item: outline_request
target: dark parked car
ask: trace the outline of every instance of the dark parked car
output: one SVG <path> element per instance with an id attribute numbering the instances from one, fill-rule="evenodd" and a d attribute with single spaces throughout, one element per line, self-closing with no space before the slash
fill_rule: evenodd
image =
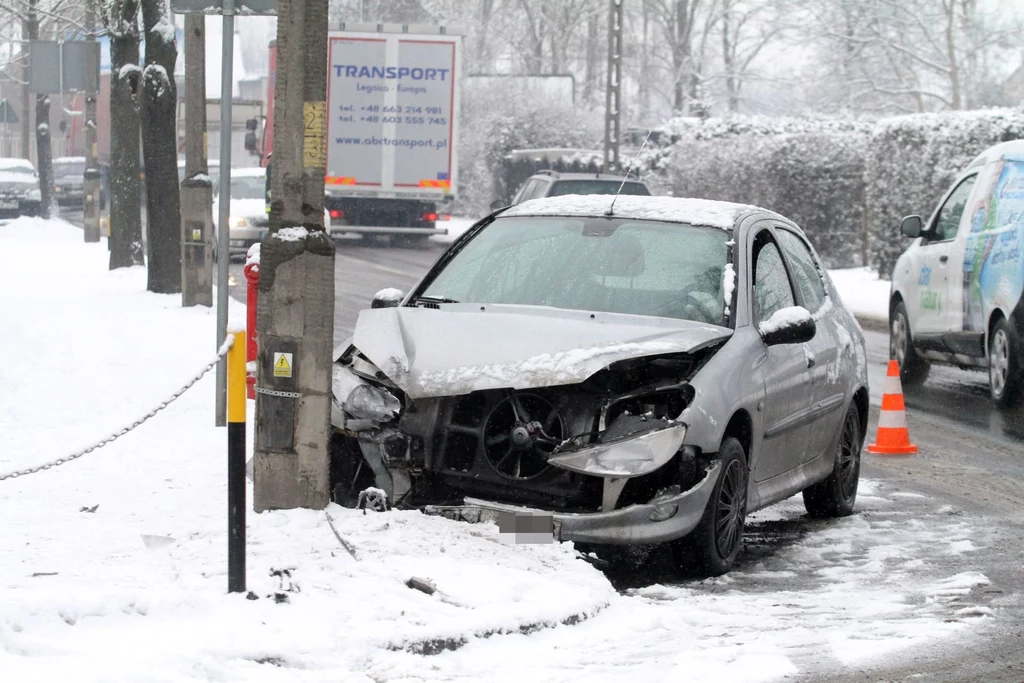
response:
<path id="1" fill-rule="evenodd" d="M 544 170 L 533 175 L 525 182 L 513 198 L 510 205 L 514 206 L 530 199 L 569 195 L 613 195 L 619 192 L 623 195 L 650 196 L 650 192 L 646 185 L 633 175 L 621 176 L 606 174 L 574 173 L 561 173 L 550 170 Z M 506 203 L 497 199 L 491 206 L 492 210 L 504 207 Z"/>
<path id="2" fill-rule="evenodd" d="M 335 500 L 349 505 L 370 485 L 383 490 L 394 503 L 466 520 L 497 519 L 542 530 L 549 539 L 596 545 L 672 543 L 682 563 L 696 560 L 708 575 L 727 572 L 740 550 L 746 514 L 801 492 L 809 514 L 838 517 L 853 512 L 869 407 L 864 338 L 798 226 L 779 215 L 753 206 L 699 200 L 633 196 L 611 197 L 567 196 L 526 202 L 485 218 L 456 240 L 409 295 L 384 292 L 359 317 L 353 338 L 338 348 L 334 368 L 331 463 Z"/>
<path id="3" fill-rule="evenodd" d="M 2 158 L 0 162 L 0 216 L 8 217 L 25 215 L 30 216 L 38 215 L 40 206 L 41 197 L 39 181 L 35 168 L 29 160 L 20 158 Z"/>
<path id="4" fill-rule="evenodd" d="M 59 205 L 81 205 L 84 200 L 84 174 L 86 166 L 86 157 L 57 157 L 53 161 L 54 182 L 56 195 Z"/>

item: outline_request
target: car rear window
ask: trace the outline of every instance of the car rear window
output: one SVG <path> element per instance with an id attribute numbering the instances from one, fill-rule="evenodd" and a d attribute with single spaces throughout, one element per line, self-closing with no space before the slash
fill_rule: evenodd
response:
<path id="1" fill-rule="evenodd" d="M 620 180 L 581 179 L 583 180 L 561 180 L 554 183 L 547 196 L 610 194 L 615 194 L 622 184 L 621 194 L 630 195 L 650 196 L 650 192 L 643 183 L 627 182 L 623 185 Z"/>

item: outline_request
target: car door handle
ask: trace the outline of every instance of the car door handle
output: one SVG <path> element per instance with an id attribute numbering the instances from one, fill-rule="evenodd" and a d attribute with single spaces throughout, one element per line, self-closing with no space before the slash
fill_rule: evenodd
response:
<path id="1" fill-rule="evenodd" d="M 810 356 L 807 356 L 806 360 L 807 366 L 809 368 L 813 368 L 816 364 L 816 359 Z"/>
<path id="2" fill-rule="evenodd" d="M 939 261 L 944 264 L 948 261 L 948 255 L 942 255 L 939 257 Z"/>

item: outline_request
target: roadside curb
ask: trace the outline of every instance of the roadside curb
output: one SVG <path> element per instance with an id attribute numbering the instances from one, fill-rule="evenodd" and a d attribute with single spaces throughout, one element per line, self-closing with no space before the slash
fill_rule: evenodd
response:
<path id="1" fill-rule="evenodd" d="M 888 320 L 874 316 L 859 314 L 855 313 L 854 316 L 857 321 L 863 329 L 884 333 L 888 333 Z"/>

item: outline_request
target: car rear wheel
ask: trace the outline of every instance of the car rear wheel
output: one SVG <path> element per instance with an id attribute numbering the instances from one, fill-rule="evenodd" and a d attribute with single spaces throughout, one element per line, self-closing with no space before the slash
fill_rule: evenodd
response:
<path id="1" fill-rule="evenodd" d="M 685 566 L 693 565 L 702 576 L 720 576 L 731 569 L 742 545 L 747 505 L 747 491 L 748 471 L 744 449 L 738 440 L 732 437 L 725 437 L 719 452 L 721 468 L 718 480 L 715 485 L 701 521 L 691 534 L 677 542 L 675 549 L 678 564 Z"/>
<path id="2" fill-rule="evenodd" d="M 990 393 L 993 400 L 999 407 L 1013 407 L 1020 402 L 1024 381 L 1021 377 L 1020 354 L 1020 342 L 1015 332 L 1005 319 L 999 319 L 994 326 L 989 341 L 989 359 Z"/>
<path id="3" fill-rule="evenodd" d="M 851 405 L 844 420 L 838 443 L 832 472 L 828 478 L 803 490 L 805 508 L 811 517 L 840 517 L 852 514 L 854 507 L 858 485 L 862 443 L 859 413 L 855 405 Z"/>
<path id="4" fill-rule="evenodd" d="M 930 370 L 930 363 L 918 355 L 913 345 L 913 339 L 910 327 L 908 314 L 904 303 L 900 300 L 893 309 L 890 315 L 890 358 L 895 360 L 899 363 L 901 383 L 905 386 L 918 386 L 926 380 Z"/>

